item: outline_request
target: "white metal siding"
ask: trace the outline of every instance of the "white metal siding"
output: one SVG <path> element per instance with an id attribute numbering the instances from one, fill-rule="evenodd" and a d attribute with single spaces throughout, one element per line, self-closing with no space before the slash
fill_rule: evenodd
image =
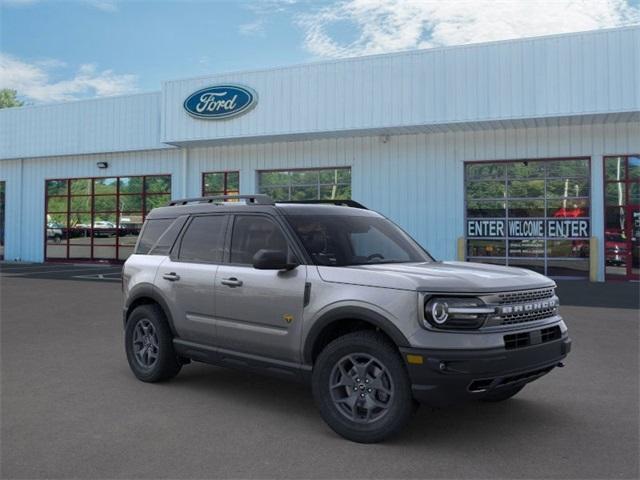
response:
<path id="1" fill-rule="evenodd" d="M 39 106 L 4 109 L 0 111 L 0 158 L 8 158 L 29 157 L 153 149 L 167 147 L 160 143 L 159 135 L 160 123 L 160 93 L 151 93 Z"/>
<path id="2" fill-rule="evenodd" d="M 198 141 L 343 131 L 558 117 L 640 111 L 640 27 L 628 28 L 446 48 L 350 59 L 261 71 L 231 73 L 167 82 L 163 85 L 162 102 L 163 114 L 161 136 L 162 142 L 179 143 Z M 245 84 L 258 91 L 259 99 L 256 108 L 246 115 L 223 121 L 196 120 L 186 114 L 182 106 L 184 99 L 199 88 L 225 82 Z"/>
<path id="3" fill-rule="evenodd" d="M 196 148 L 185 150 L 162 150 L 102 155 L 24 159 L 21 169 L 19 161 L 0 161 L 0 180 L 7 180 L 6 259 L 43 261 L 44 181 L 51 178 L 171 173 L 173 198 L 201 195 L 201 174 L 206 171 L 237 170 L 241 171 L 241 192 L 255 193 L 257 170 L 313 167 L 352 166 L 353 198 L 386 215 L 402 226 L 440 259 L 454 259 L 456 254 L 456 239 L 464 233 L 463 161 L 586 156 L 592 157 L 592 227 L 594 235 L 603 238 L 602 155 L 640 153 L 640 122 L 575 126 L 537 127 L 390 136 L 386 144 L 380 136 L 342 138 Z M 99 170 L 94 164 L 98 161 L 108 161 L 109 170 Z"/>

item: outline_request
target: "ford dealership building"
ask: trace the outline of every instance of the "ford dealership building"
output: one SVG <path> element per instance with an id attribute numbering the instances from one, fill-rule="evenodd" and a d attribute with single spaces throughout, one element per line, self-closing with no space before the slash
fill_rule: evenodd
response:
<path id="1" fill-rule="evenodd" d="M 174 198 L 240 193 L 267 193 L 277 199 L 353 199 L 386 215 L 409 232 L 438 259 L 464 259 L 530 268 L 557 278 L 577 278 L 633 280 L 640 276 L 640 26 L 617 29 L 397 53 L 262 70 L 227 73 L 165 82 L 159 92 L 0 110 L 0 215 L 4 259 L 28 261 L 122 261 L 130 255 L 147 211 Z"/>

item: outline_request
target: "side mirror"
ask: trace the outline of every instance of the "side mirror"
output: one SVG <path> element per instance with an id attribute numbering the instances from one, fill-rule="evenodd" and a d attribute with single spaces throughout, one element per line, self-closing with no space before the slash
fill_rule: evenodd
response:
<path id="1" fill-rule="evenodd" d="M 253 256 L 253 266 L 255 269 L 266 270 L 290 270 L 297 267 L 298 263 L 289 263 L 287 256 L 287 252 L 282 250 L 275 250 L 261 249 Z"/>

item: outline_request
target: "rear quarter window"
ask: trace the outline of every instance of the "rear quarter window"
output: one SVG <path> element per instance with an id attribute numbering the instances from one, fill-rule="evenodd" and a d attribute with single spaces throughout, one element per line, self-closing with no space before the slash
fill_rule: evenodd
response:
<path id="1" fill-rule="evenodd" d="M 144 255 L 148 254 L 167 255 L 178 235 L 186 217 L 180 217 L 176 219 L 153 219 L 147 220 L 141 233 L 135 253 Z"/>

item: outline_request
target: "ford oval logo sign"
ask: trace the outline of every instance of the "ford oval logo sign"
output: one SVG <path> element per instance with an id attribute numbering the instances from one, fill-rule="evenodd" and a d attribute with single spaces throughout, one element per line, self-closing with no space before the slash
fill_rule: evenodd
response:
<path id="1" fill-rule="evenodd" d="M 253 108 L 257 102 L 257 93 L 248 87 L 237 85 L 216 85 L 196 91 L 185 100 L 183 105 L 186 111 L 193 117 L 205 119 L 225 119 L 243 114 Z"/>

